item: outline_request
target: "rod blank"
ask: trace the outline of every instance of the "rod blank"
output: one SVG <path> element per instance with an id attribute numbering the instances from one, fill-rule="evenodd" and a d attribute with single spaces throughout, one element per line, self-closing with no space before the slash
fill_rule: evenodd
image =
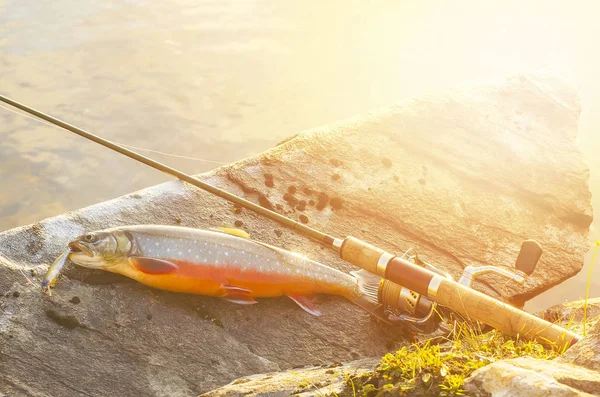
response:
<path id="1" fill-rule="evenodd" d="M 108 140 L 67 123 L 61 120 L 27 106 L 0 94 L 0 101 L 8 104 L 14 107 L 50 123 L 58 126 L 140 162 L 158 170 L 169 174 L 188 183 L 264 216 L 298 232 L 331 247 L 334 241 L 333 237 L 284 216 L 226 191 L 206 183 L 190 175 L 147 157 Z"/>

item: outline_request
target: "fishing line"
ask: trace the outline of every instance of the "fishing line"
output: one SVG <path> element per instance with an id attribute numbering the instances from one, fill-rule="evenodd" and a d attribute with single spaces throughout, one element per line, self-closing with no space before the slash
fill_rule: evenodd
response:
<path id="1" fill-rule="evenodd" d="M 130 150 L 123 146 L 86 131 L 49 115 L 13 100 L 0 94 L 0 101 L 27 113 L 51 124 L 67 130 L 87 139 L 106 147 L 149 166 L 162 172 L 167 173 L 188 183 L 215 195 L 253 211 L 306 236 L 314 239 L 332 248 L 336 244 L 341 244 L 341 240 L 319 231 L 255 203 L 204 182 L 197 178 L 134 151 Z"/>
<path id="2" fill-rule="evenodd" d="M 153 153 L 161 155 L 167 156 L 184 159 L 205 162 L 220 165 L 225 165 L 229 163 L 227 163 L 193 157 L 163 152 L 151 149 L 142 148 L 124 144 L 114 141 L 110 141 L 124 147 L 131 149 Z"/>
<path id="3" fill-rule="evenodd" d="M 209 163 L 220 165 L 225 165 L 228 163 L 211 160 L 194 157 L 163 152 L 151 149 L 143 148 L 125 144 L 111 140 L 109 141 L 113 143 L 127 148 L 136 150 L 141 151 L 149 152 L 161 155 L 184 159 Z M 26 113 L 19 112 L 14 109 L 10 108 L 0 104 L 0 108 L 2 108 L 10 112 L 24 117 L 39 123 L 58 129 L 63 130 L 63 129 L 56 125 L 47 122 L 38 118 L 32 116 Z"/>

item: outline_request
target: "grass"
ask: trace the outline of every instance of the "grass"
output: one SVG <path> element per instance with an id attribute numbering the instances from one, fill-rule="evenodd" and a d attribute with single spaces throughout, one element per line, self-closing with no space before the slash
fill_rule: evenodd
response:
<path id="1" fill-rule="evenodd" d="M 434 396 L 445 397 L 465 395 L 464 380 L 476 370 L 495 361 L 523 356 L 528 356 L 541 359 L 553 359 L 561 353 L 556 349 L 549 349 L 536 342 L 526 341 L 508 337 L 495 330 L 485 333 L 480 332 L 467 323 L 461 323 L 454 328 L 452 337 L 446 339 L 440 344 L 435 344 L 430 340 L 404 347 L 394 353 L 388 353 L 381 359 L 377 368 L 372 372 L 348 378 L 348 384 L 353 396 L 377 397 L 388 396 Z"/>
<path id="2" fill-rule="evenodd" d="M 589 270 L 586 288 L 584 312 L 583 327 L 583 335 L 586 336 L 587 334 L 586 324 L 587 322 L 587 302 L 589 298 L 589 294 L 593 269 L 597 252 L 600 245 L 600 240 L 596 242 L 595 247 L 590 266 L 590 270 Z"/>

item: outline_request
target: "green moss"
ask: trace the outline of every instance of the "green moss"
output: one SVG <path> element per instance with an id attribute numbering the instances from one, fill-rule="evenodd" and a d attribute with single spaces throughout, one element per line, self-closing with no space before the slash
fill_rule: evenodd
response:
<path id="1" fill-rule="evenodd" d="M 548 349 L 536 342 L 526 341 L 508 337 L 494 330 L 487 333 L 478 332 L 466 324 L 454 326 L 452 337 L 443 338 L 442 343 L 437 344 L 430 340 L 404 347 L 394 353 L 388 353 L 381 360 L 374 372 L 348 378 L 349 395 L 354 396 L 379 397 L 391 395 L 399 396 L 434 396 L 445 397 L 466 395 L 463 387 L 465 379 L 474 371 L 497 360 L 526 356 L 543 359 L 553 359 L 561 353 L 555 349 Z"/>
<path id="2" fill-rule="evenodd" d="M 308 381 L 302 381 L 302 382 L 298 384 L 298 388 L 302 389 L 306 388 L 310 385 Z"/>

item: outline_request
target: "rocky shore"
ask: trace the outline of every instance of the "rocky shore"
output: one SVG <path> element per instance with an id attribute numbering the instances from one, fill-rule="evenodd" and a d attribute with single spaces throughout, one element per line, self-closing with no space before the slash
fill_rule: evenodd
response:
<path id="1" fill-rule="evenodd" d="M 302 132 L 262 154 L 198 176 L 203 180 L 335 236 L 354 235 L 397 254 L 412 247 L 426 260 L 458 277 L 467 265 L 513 265 L 522 240 L 532 238 L 541 242 L 545 250 L 537 267 L 524 286 L 513 285 L 498 277 L 486 276 L 475 287 L 518 305 L 579 272 L 588 246 L 588 231 L 592 218 L 587 167 L 575 142 L 580 108 L 576 92 L 562 81 L 546 76 L 515 76 L 499 82 L 464 87 L 382 109 L 356 118 Z M 40 278 L 70 240 L 87 231 L 132 224 L 166 224 L 204 228 L 225 226 L 243 228 L 255 239 L 301 253 L 343 271 L 355 270 L 327 249 L 257 215 L 177 180 L 0 234 L 0 393 L 9 396 L 195 396 L 254 374 L 272 373 L 313 366 L 300 372 L 310 381 L 315 370 L 333 376 L 346 370 L 336 363 L 354 363 L 352 368 L 372 368 L 380 357 L 412 342 L 412 333 L 387 327 L 342 298 L 319 297 L 323 317 L 313 318 L 287 299 L 264 299 L 254 306 L 240 306 L 214 298 L 176 294 L 150 289 L 125 278 L 103 272 L 67 266 L 51 297 L 40 292 Z M 486 374 L 481 374 L 476 388 L 486 389 Z M 505 364 L 531 368 L 521 361 Z"/>

